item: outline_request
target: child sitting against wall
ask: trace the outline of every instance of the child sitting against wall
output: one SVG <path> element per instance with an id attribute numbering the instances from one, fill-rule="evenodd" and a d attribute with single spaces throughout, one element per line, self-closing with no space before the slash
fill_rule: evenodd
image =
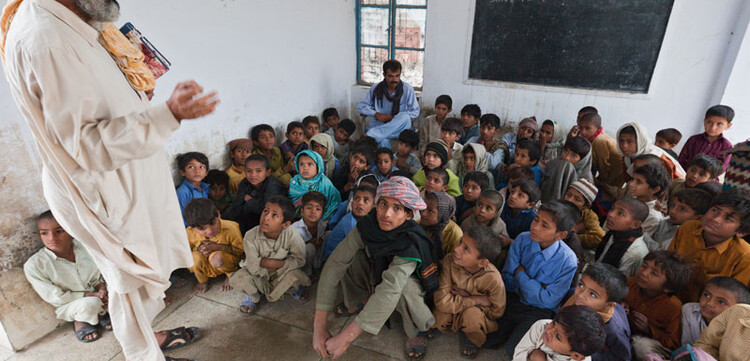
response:
<path id="1" fill-rule="evenodd" d="M 293 121 L 288 124 L 287 126 L 285 135 L 287 139 L 282 143 L 280 144 L 279 148 L 284 158 L 284 162 L 288 164 L 288 163 L 292 162 L 296 155 L 303 150 L 308 149 L 308 143 L 305 142 L 305 127 L 301 122 Z"/>
<path id="2" fill-rule="evenodd" d="M 559 311 L 552 320 L 540 320 L 534 323 L 518 344 L 513 355 L 513 361 L 541 361 L 554 360 L 565 361 L 574 360 L 578 361 L 589 360 L 591 355 L 600 351 L 605 345 L 606 330 L 602 318 L 590 307 L 573 305 Z"/>
<path id="3" fill-rule="evenodd" d="M 356 126 L 352 120 L 347 118 L 340 121 L 336 127 L 332 135 L 327 133 L 333 137 L 334 143 L 334 154 L 337 159 L 347 159 L 349 151 L 352 142 L 351 137 L 356 130 Z"/>
<path id="4" fill-rule="evenodd" d="M 515 159 L 517 142 L 524 138 L 534 140 L 536 139 L 536 134 L 538 131 L 538 125 L 535 117 L 532 116 L 521 120 L 519 124 L 518 131 L 515 133 L 507 133 L 502 136 L 502 141 L 508 146 L 509 154 L 509 159 L 511 160 Z"/>
<path id="5" fill-rule="evenodd" d="M 238 193 L 231 206 L 228 218 L 237 222 L 243 235 L 250 229 L 258 225 L 265 202 L 272 197 L 280 195 L 285 196 L 287 193 L 287 189 L 277 178 L 272 175 L 268 160 L 265 156 L 258 154 L 254 154 L 245 159 L 245 174 L 246 178 L 241 181 L 238 187 Z"/>
<path id="6" fill-rule="evenodd" d="M 187 227 L 187 222 L 184 218 L 184 209 L 188 202 L 195 198 L 209 198 L 209 184 L 203 181 L 207 174 L 209 166 L 208 158 L 202 153 L 198 152 L 189 152 L 177 156 L 177 163 L 180 176 L 184 179 L 182 183 L 176 190 L 178 200 L 183 216 L 183 221 Z"/>
<path id="7" fill-rule="evenodd" d="M 462 128 L 459 133 L 458 143 L 463 144 L 461 145 L 468 143 L 468 140 L 472 138 L 480 135 L 479 125 L 479 121 L 482 115 L 480 107 L 476 104 L 467 104 L 461 109 L 460 120 Z"/>
<path id="8" fill-rule="evenodd" d="M 267 124 L 261 124 L 253 127 L 251 131 L 251 138 L 254 143 L 255 147 L 253 154 L 257 154 L 265 156 L 268 162 L 272 174 L 287 188 L 291 179 L 291 174 L 294 170 L 294 164 L 285 163 L 280 149 L 275 146 L 276 139 L 273 127 Z"/>
<path id="9" fill-rule="evenodd" d="M 339 123 L 340 117 L 337 109 L 333 107 L 325 108 L 322 113 L 322 117 L 323 123 L 321 127 L 321 132 L 328 133 L 333 137 L 335 129 Z"/>
<path id="10" fill-rule="evenodd" d="M 320 121 L 318 117 L 313 115 L 305 116 L 302 121 L 304 128 L 305 141 L 309 144 L 309 143 L 313 136 L 320 133 L 321 125 Z"/>
<path id="11" fill-rule="evenodd" d="M 506 300 L 505 287 L 500 273 L 493 263 L 500 253 L 501 249 L 490 229 L 482 224 L 468 230 L 453 249 L 441 262 L 439 287 L 434 296 L 435 306 L 433 313 L 435 320 L 435 328 L 442 332 L 450 331 L 459 332 L 460 342 L 460 355 L 474 359 L 486 340 L 487 333 L 496 331 L 498 326 L 496 320 L 503 315 Z"/>
<path id="12" fill-rule="evenodd" d="M 606 263 L 615 267 L 627 276 L 635 276 L 648 250 L 647 245 L 643 238 L 642 222 L 648 217 L 648 206 L 638 199 L 626 197 L 615 202 L 606 219 L 605 224 L 607 231 L 597 249 L 595 256 L 596 262 Z"/>
<path id="13" fill-rule="evenodd" d="M 553 159 L 557 159 L 562 155 L 563 147 L 567 133 L 558 122 L 550 119 L 543 121 L 539 133 L 539 144 L 542 151 L 542 156 L 539 163 L 542 168 Z"/>
<path id="14" fill-rule="evenodd" d="M 462 195 L 456 197 L 456 219 L 459 223 L 462 222 L 475 212 L 474 207 L 481 193 L 486 190 L 492 189 L 488 174 L 476 171 L 471 171 L 465 174 L 462 190 Z"/>
<path id="15" fill-rule="evenodd" d="M 323 246 L 325 243 L 325 231 L 327 224 L 323 220 L 323 216 L 327 201 L 326 197 L 320 192 L 311 191 L 304 194 L 301 199 L 302 206 L 301 211 L 301 219 L 291 225 L 300 235 L 306 246 L 306 258 L 304 270 L 308 277 L 312 276 L 314 271 L 320 268 L 323 251 Z"/>
<path id="16" fill-rule="evenodd" d="M 709 280 L 704 289 L 698 302 L 685 303 L 682 307 L 681 326 L 681 345 L 692 344 L 698 339 L 701 334 L 715 318 L 728 309 L 736 304 L 750 304 L 750 290 L 744 285 L 731 277 L 719 276 Z"/>
<path id="17" fill-rule="evenodd" d="M 669 357 L 672 351 L 680 346 L 680 322 L 682 303 L 674 294 L 679 293 L 688 282 L 690 278 L 692 267 L 685 259 L 670 251 L 654 251 L 647 254 L 637 272 L 637 277 L 628 277 L 629 292 L 623 301 L 623 305 L 628 315 L 628 319 L 632 333 L 632 350 L 635 360 L 641 360 L 645 354 L 655 353 L 663 357 Z"/>
<path id="18" fill-rule="evenodd" d="M 677 160 L 673 158 L 666 152 L 653 144 L 645 128 L 638 122 L 627 123 L 621 126 L 617 133 L 618 147 L 623 156 L 626 169 L 625 179 L 632 177 L 635 166 L 632 164 L 635 157 L 645 154 L 651 154 L 655 155 L 661 159 L 666 170 L 670 180 L 677 179 L 685 177 L 685 171 Z"/>
<path id="19" fill-rule="evenodd" d="M 240 138 L 230 141 L 228 145 L 231 164 L 225 171 L 229 177 L 229 186 L 228 191 L 233 196 L 237 194 L 237 189 L 240 182 L 245 179 L 244 166 L 245 159 L 252 154 L 252 141 L 246 138 Z"/>
<path id="20" fill-rule="evenodd" d="M 229 279 L 231 273 L 237 270 L 240 261 L 244 254 L 241 232 L 239 226 L 236 222 L 221 219 L 219 211 L 210 200 L 199 198 L 191 201 L 185 208 L 185 217 L 189 225 L 186 231 L 195 264 L 189 269 L 195 276 L 198 283 L 195 287 L 196 293 L 205 293 L 209 288 L 208 279 L 224 276 L 226 277 L 221 287 L 222 292 L 231 290 Z"/>
<path id="21" fill-rule="evenodd" d="M 669 154 L 673 159 L 678 159 L 678 156 L 674 149 L 680 141 L 683 135 L 677 129 L 673 128 L 665 128 L 667 129 L 662 129 L 657 132 L 655 138 L 655 145 L 663 150 Z"/>
<path id="22" fill-rule="evenodd" d="M 322 157 L 316 152 L 309 150 L 304 150 L 297 155 L 295 163 L 298 174 L 292 179 L 289 190 L 289 197 L 293 203 L 297 213 L 302 205 L 302 197 L 306 192 L 315 191 L 322 193 L 327 198 L 323 220 L 328 220 L 341 201 L 340 193 L 323 173 L 325 168 Z"/>
<path id="23" fill-rule="evenodd" d="M 233 200 L 232 196 L 228 191 L 230 179 L 227 173 L 216 169 L 208 171 L 208 174 L 204 180 L 209 186 L 209 197 L 221 214 L 225 214 L 225 210 L 229 209 Z"/>
<path id="24" fill-rule="evenodd" d="M 334 155 L 333 151 L 334 149 L 334 143 L 333 139 L 329 134 L 323 133 L 319 133 L 310 138 L 310 149 L 317 153 L 323 158 L 323 163 L 325 167 L 325 172 L 322 173 L 330 180 L 334 176 L 336 168 L 339 166 L 339 162 Z"/>
<path id="25" fill-rule="evenodd" d="M 453 173 L 457 173 L 459 164 L 461 160 L 461 152 L 464 146 L 457 141 L 461 136 L 462 132 L 461 121 L 456 118 L 447 118 L 441 127 L 441 140 L 446 144 L 448 151 L 448 159 L 446 163 L 446 169 L 450 169 Z"/>
<path id="26" fill-rule="evenodd" d="M 437 253 L 438 259 L 442 260 L 444 256 L 452 251 L 461 240 L 463 233 L 462 229 L 451 219 L 455 213 L 455 203 L 451 196 L 444 192 L 428 192 L 424 198 L 426 206 L 424 210 L 420 211 L 421 218 L 419 222 L 433 242 Z"/>
<path id="27" fill-rule="evenodd" d="M 620 303 L 629 291 L 627 279 L 623 274 L 610 265 L 601 263 L 591 263 L 586 269 L 575 287 L 574 293 L 562 307 L 568 307 L 574 305 L 590 307 L 601 316 L 605 324 L 606 336 L 604 348 L 591 356 L 591 361 L 631 361 L 631 347 L 630 342 L 631 332 L 625 310 Z"/>
<path id="28" fill-rule="evenodd" d="M 308 297 L 307 287 L 312 283 L 302 269 L 305 264 L 305 244 L 298 232 L 290 227 L 294 211 L 294 205 L 285 196 L 276 196 L 269 199 L 264 206 L 260 224 L 246 233 L 243 242 L 246 259 L 240 270 L 234 273 L 230 279 L 230 286 L 242 291 L 245 295 L 240 305 L 240 311 L 247 314 L 255 312 L 261 299 L 261 295 L 265 295 L 268 302 L 275 302 L 284 296 L 288 292 L 295 300 L 306 301 Z"/>
<path id="29" fill-rule="evenodd" d="M 437 97 L 435 101 L 435 114 L 427 116 L 422 123 L 419 130 L 418 146 L 413 146 L 418 153 L 423 154 L 427 143 L 441 139 L 441 128 L 444 121 L 452 109 L 452 100 L 450 96 L 444 94 Z"/>
<path id="30" fill-rule="evenodd" d="M 686 222 L 692 220 L 699 220 L 707 212 L 712 200 L 713 196 L 707 192 L 696 188 L 691 189 L 683 189 L 672 196 L 669 208 L 669 217 L 661 221 L 654 231 L 649 235 L 654 244 L 649 244 L 650 250 L 666 250 L 671 243 L 677 229 Z"/>
<path id="31" fill-rule="evenodd" d="M 91 342 L 100 338 L 100 334 L 96 327 L 100 323 L 104 330 L 111 330 L 111 322 L 107 313 L 108 297 L 107 288 L 95 263 L 84 247 L 62 228 L 49 210 L 36 217 L 37 232 L 45 247 L 30 257 L 24 264 L 24 273 L 31 286 L 42 299 L 54 307 L 57 319 L 72 323 L 78 340 L 85 343 Z"/>

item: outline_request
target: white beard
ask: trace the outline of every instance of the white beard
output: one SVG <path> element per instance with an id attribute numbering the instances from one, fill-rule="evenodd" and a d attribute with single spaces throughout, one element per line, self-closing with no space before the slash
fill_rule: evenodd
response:
<path id="1" fill-rule="evenodd" d="M 119 3 L 115 0 L 74 0 L 74 4 L 82 11 L 90 17 L 92 21 L 101 22 L 114 22 L 119 18 L 120 12 Z"/>

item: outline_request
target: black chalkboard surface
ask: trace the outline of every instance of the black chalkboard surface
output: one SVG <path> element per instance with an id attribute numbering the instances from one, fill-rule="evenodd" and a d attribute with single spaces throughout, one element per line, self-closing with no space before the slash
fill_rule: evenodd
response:
<path id="1" fill-rule="evenodd" d="M 476 0 L 475 15 L 470 58 L 469 78 L 544 85 L 647 93 L 674 0 Z"/>

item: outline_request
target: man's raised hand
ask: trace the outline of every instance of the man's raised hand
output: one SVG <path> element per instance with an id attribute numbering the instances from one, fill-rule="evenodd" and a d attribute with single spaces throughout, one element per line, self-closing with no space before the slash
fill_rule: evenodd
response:
<path id="1" fill-rule="evenodd" d="M 206 95 L 200 96 L 204 89 L 193 80 L 182 82 L 177 84 L 171 96 L 167 102 L 167 106 L 178 121 L 185 119 L 192 119 L 199 118 L 212 113 L 220 101 L 216 98 L 217 92 L 212 92 Z"/>

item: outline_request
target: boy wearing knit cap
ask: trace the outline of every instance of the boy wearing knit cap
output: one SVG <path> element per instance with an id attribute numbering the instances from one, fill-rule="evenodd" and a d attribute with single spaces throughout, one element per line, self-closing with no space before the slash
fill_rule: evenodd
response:
<path id="1" fill-rule="evenodd" d="M 233 196 L 237 194 L 239 184 L 245 177 L 244 164 L 247 157 L 251 155 L 252 151 L 252 142 L 246 138 L 238 138 L 240 139 L 235 139 L 229 142 L 228 146 L 229 150 L 229 156 L 232 162 L 232 163 L 225 171 L 229 177 L 229 193 Z"/>
<path id="2" fill-rule="evenodd" d="M 420 198 L 418 189 L 407 177 L 393 176 L 380 185 L 376 194 L 375 209 L 359 220 L 356 226 L 336 248 L 324 265 L 319 282 L 314 323 L 313 347 L 320 357 L 336 359 L 342 355 L 363 331 L 376 336 L 394 311 L 400 313 L 406 335 L 406 353 L 409 358 L 422 358 L 427 350 L 426 332 L 434 325 L 435 319 L 425 301 L 438 286 L 438 275 L 436 250 L 432 241 L 425 232 L 413 219 L 414 213 L 426 208 L 425 202 Z M 358 316 L 333 338 L 328 330 L 327 317 L 331 311 L 340 316 Z M 341 286 L 344 302 L 336 306 L 336 302 L 339 292 Z"/>
<path id="3" fill-rule="evenodd" d="M 414 175 L 413 180 L 414 184 L 421 190 L 426 185 L 426 178 L 425 169 L 441 168 L 445 169 L 448 159 L 448 149 L 446 144 L 441 140 L 437 141 L 431 142 L 426 145 L 424 154 L 423 167 Z M 461 191 L 458 178 L 451 170 L 447 169 L 446 170 L 449 176 L 449 180 L 447 193 L 454 197 L 461 195 Z"/>
<path id="4" fill-rule="evenodd" d="M 564 196 L 564 200 L 571 202 L 581 211 L 581 216 L 572 230 L 577 234 L 584 248 L 595 251 L 600 243 L 605 234 L 600 224 L 598 215 L 590 208 L 596 197 L 598 190 L 593 183 L 586 179 L 579 179 L 569 187 Z"/>

